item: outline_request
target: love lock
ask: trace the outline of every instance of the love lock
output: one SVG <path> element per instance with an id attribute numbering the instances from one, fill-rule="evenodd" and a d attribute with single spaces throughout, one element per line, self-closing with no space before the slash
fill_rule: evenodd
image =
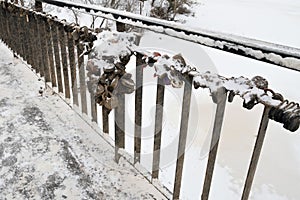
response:
<path id="1" fill-rule="evenodd" d="M 109 94 L 110 98 L 107 98 L 104 103 L 103 105 L 108 109 L 111 110 L 117 107 L 118 105 L 118 98 L 114 95 L 111 93 Z"/>
<path id="2" fill-rule="evenodd" d="M 284 99 L 283 96 L 279 93 L 274 93 L 272 99 L 282 101 L 283 103 Z"/>
<path id="3" fill-rule="evenodd" d="M 280 108 L 276 111 L 274 116 L 276 117 L 274 119 L 276 122 L 283 123 L 284 117 L 285 115 L 289 115 L 284 113 L 288 113 L 288 110 L 293 108 L 296 104 L 293 102 L 291 102 L 289 103 L 285 106 L 282 109 L 281 105 Z"/>
<path id="4" fill-rule="evenodd" d="M 295 115 L 295 113 L 299 112 L 299 104 L 294 104 L 294 106 L 289 109 L 293 109 L 292 111 L 288 110 L 287 110 L 283 113 L 282 122 L 284 123 L 288 122 L 290 117 L 293 115 Z"/>
<path id="5" fill-rule="evenodd" d="M 105 85 L 107 81 L 106 82 L 107 76 L 108 75 L 104 74 L 99 78 L 98 84 Z"/>
<path id="6" fill-rule="evenodd" d="M 231 102 L 229 103 L 233 102 L 234 96 L 235 96 L 235 92 L 234 91 L 230 91 L 228 97 L 228 102 Z"/>
<path id="7" fill-rule="evenodd" d="M 244 100 L 243 105 L 243 107 L 249 110 L 251 110 L 257 103 L 256 98 L 252 98 L 251 100 L 247 102 Z"/>
<path id="8" fill-rule="evenodd" d="M 282 119 L 284 111 L 283 109 L 277 109 L 274 114 L 274 119 L 276 122 L 283 123 Z"/>
<path id="9" fill-rule="evenodd" d="M 194 88 L 197 89 L 201 87 L 201 86 L 200 82 L 194 81 L 193 82 Z"/>
<path id="10" fill-rule="evenodd" d="M 104 73 L 111 73 L 115 71 L 115 67 L 113 66 L 108 66 L 110 67 L 105 67 L 104 69 Z"/>
<path id="11" fill-rule="evenodd" d="M 134 85 L 135 87 L 134 81 L 130 78 L 132 78 L 132 75 L 128 73 L 125 73 L 119 81 L 119 82 L 116 88 L 116 92 L 121 93 L 130 94 L 135 91 Z"/>
<path id="12" fill-rule="evenodd" d="M 269 119 L 274 120 L 275 116 L 275 111 L 276 113 L 277 109 L 276 107 L 272 107 L 270 110 L 268 115 Z"/>
<path id="13" fill-rule="evenodd" d="M 274 120 L 275 120 L 276 111 L 277 113 L 278 111 L 278 110 L 282 109 L 289 103 L 287 102 L 289 101 L 285 100 L 281 102 L 278 106 L 274 107 L 271 108 L 269 112 L 269 119 Z"/>
<path id="14" fill-rule="evenodd" d="M 260 89 L 264 89 L 268 88 L 268 81 L 264 78 L 260 76 L 256 76 L 251 79 L 251 80 L 255 85 L 256 87 Z"/>
<path id="15" fill-rule="evenodd" d="M 292 132 L 296 132 L 294 131 L 298 130 L 300 123 L 300 117 L 299 112 L 296 116 L 296 114 L 292 115 L 286 123 L 285 122 L 283 127 Z"/>

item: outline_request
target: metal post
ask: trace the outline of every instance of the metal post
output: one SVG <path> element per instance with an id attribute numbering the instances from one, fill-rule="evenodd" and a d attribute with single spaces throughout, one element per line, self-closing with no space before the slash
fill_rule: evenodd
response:
<path id="1" fill-rule="evenodd" d="M 269 119 L 268 115 L 270 110 L 270 107 L 265 106 L 262 117 L 259 129 L 258 134 L 252 156 L 245 184 L 241 200 L 247 200 L 249 197 L 253 181 L 257 167 L 258 162 L 262 148 L 268 125 Z"/>
<path id="2" fill-rule="evenodd" d="M 217 104 L 217 108 L 214 123 L 213 131 L 211 140 L 209 156 L 206 169 L 206 173 L 202 192 L 201 200 L 208 200 L 210 190 L 211 186 L 212 178 L 214 170 L 217 153 L 219 142 L 222 126 L 224 115 L 225 107 L 227 98 L 226 92 L 224 88 L 220 88 L 216 93 L 212 94 L 215 100 Z"/>
<path id="3" fill-rule="evenodd" d="M 185 81 L 184 88 L 184 93 L 182 105 L 181 122 L 180 128 L 179 143 L 177 157 L 176 169 L 175 176 L 175 180 L 173 192 L 173 199 L 179 199 L 180 195 L 181 186 L 182 180 L 182 176 L 184 161 L 186 143 L 188 127 L 190 108 L 191 97 L 192 87 L 192 77 L 187 77 L 187 80 Z"/>
<path id="4" fill-rule="evenodd" d="M 140 161 L 141 143 L 141 136 L 142 118 L 142 108 L 143 80 L 143 65 L 145 64 L 142 58 L 144 56 L 140 54 L 137 54 L 136 61 L 136 82 L 135 101 L 135 121 L 134 140 L 134 163 L 136 163 Z"/>
<path id="5" fill-rule="evenodd" d="M 155 122 L 154 142 L 153 153 L 152 172 L 152 179 L 158 178 L 159 176 L 160 153 L 161 145 L 162 124 L 163 116 L 164 95 L 165 91 L 165 87 L 163 82 L 161 78 L 158 78 L 157 83 L 156 105 Z"/>

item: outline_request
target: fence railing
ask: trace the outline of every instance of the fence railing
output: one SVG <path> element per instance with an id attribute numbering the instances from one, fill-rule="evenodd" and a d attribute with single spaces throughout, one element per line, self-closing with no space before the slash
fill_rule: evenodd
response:
<path id="1" fill-rule="evenodd" d="M 42 12 L 42 2 L 62 7 L 82 9 L 89 11 L 93 10 L 100 16 L 107 19 L 116 21 L 118 31 L 124 31 L 124 23 L 177 37 L 207 46 L 270 63 L 294 70 L 300 71 L 299 61 L 300 54 L 298 49 L 276 45 L 259 41 L 234 36 L 222 35 L 205 31 L 195 31 L 187 29 L 173 23 L 118 11 L 110 9 L 54 0 L 38 0 L 36 4 L 36 10 L 27 9 L 21 6 L 4 1 L 0 1 L 0 38 L 13 52 L 29 64 L 52 88 L 57 88 L 58 92 L 63 94 L 66 99 L 71 99 L 74 106 L 80 107 L 83 114 L 89 115 L 91 122 L 97 123 L 102 120 L 104 134 L 109 132 L 109 122 L 108 118 L 110 109 L 102 105 L 102 118 L 97 116 L 97 105 L 94 92 L 88 89 L 86 78 L 85 54 L 87 49 L 91 49 L 97 33 L 93 30 L 86 27 L 80 27 Z M 227 98 L 230 103 L 235 95 L 241 96 L 244 100 L 244 107 L 250 109 L 259 103 L 265 106 L 262 116 L 258 133 L 241 199 L 248 199 L 264 140 L 269 120 L 271 119 L 284 124 L 284 128 L 294 132 L 299 128 L 300 120 L 299 104 L 285 100 L 280 94 L 274 92 L 269 88 L 266 80 L 260 77 L 250 80 L 246 78 L 226 78 L 218 75 L 207 73 L 202 74 L 192 69 L 183 72 L 178 69 L 172 69 L 183 76 L 184 93 L 183 97 L 177 158 L 173 195 L 173 199 L 179 199 L 180 195 L 190 109 L 192 86 L 196 87 L 209 88 L 212 94 L 213 101 L 217 106 L 214 122 L 209 154 L 202 192 L 202 200 L 208 199 L 218 150 L 219 139 L 222 131 L 222 125 Z M 136 58 L 136 80 L 135 103 L 134 156 L 134 163 L 140 162 L 141 156 L 141 140 L 143 85 L 143 70 L 141 66 L 147 64 L 153 64 L 158 61 L 152 59 L 152 63 L 147 62 L 144 58 L 147 53 L 141 52 L 135 52 Z M 153 157 L 151 179 L 157 179 L 159 174 L 163 111 L 164 100 L 165 84 L 162 77 L 158 77 L 157 83 L 155 123 Z M 125 94 L 118 94 L 118 105 L 115 109 L 115 160 L 118 161 L 120 156 L 119 149 L 125 147 Z M 244 85 L 245 90 L 241 91 L 231 85 Z"/>

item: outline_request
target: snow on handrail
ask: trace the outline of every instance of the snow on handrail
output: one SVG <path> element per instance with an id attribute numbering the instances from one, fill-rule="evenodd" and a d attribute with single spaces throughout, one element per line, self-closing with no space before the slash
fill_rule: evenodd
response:
<path id="1" fill-rule="evenodd" d="M 201 29 L 194 30 L 190 28 L 187 28 L 183 25 L 176 23 L 131 13 L 95 5 L 89 5 L 67 1 L 51 0 L 36 0 L 38 1 L 62 7 L 74 8 L 79 9 L 83 9 L 92 15 L 96 15 L 108 19 L 131 25 L 178 38 L 197 43 L 206 46 L 218 49 L 224 51 L 247 57 L 276 65 L 290 69 L 300 71 L 300 49 L 281 45 L 244 37 Z"/>

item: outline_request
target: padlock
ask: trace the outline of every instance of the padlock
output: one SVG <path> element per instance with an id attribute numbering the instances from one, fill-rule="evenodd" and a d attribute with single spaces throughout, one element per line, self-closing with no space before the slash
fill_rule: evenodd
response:
<path id="1" fill-rule="evenodd" d="M 235 96 L 235 92 L 234 91 L 230 91 L 228 97 L 228 102 L 231 102 L 229 103 L 233 102 L 234 96 Z"/>
<path id="2" fill-rule="evenodd" d="M 299 105 L 300 104 L 294 104 L 294 106 L 290 108 L 283 113 L 282 122 L 284 123 L 288 121 L 290 117 L 298 113 L 299 113 L 300 110 Z M 293 109 L 291 112 L 290 109 Z"/>
<path id="3" fill-rule="evenodd" d="M 78 28 L 74 28 L 76 29 L 72 32 L 73 39 L 76 41 L 78 41 L 80 37 L 79 35 L 79 31 Z"/>
<path id="4" fill-rule="evenodd" d="M 101 93 L 101 95 L 104 91 L 105 93 L 105 89 L 104 86 L 103 86 L 99 84 L 97 87 L 97 93 Z"/>
<path id="5" fill-rule="evenodd" d="M 290 109 L 294 109 L 292 108 L 298 105 L 297 104 L 293 102 L 288 103 L 286 106 L 285 106 L 277 111 L 275 114 L 275 121 L 280 122 L 278 123 L 283 123 L 284 119 L 285 113 L 287 113 L 288 113 Z M 286 114 L 287 115 L 289 114 Z"/>
<path id="6" fill-rule="evenodd" d="M 246 103 L 246 102 L 244 99 L 243 106 L 243 107 L 249 110 L 251 110 L 257 103 L 256 99 L 254 98 L 251 99 L 251 100 Z"/>
<path id="7" fill-rule="evenodd" d="M 282 109 L 277 109 L 274 114 L 274 120 L 277 122 L 282 123 L 283 121 L 282 122 L 284 110 Z"/>
<path id="8" fill-rule="evenodd" d="M 108 75 L 108 79 L 110 82 L 114 80 L 116 78 L 116 74 L 114 72 Z"/>
<path id="9" fill-rule="evenodd" d="M 132 74 L 128 73 L 126 73 L 121 77 L 124 79 L 131 79 L 132 78 Z"/>
<path id="10" fill-rule="evenodd" d="M 251 79 L 257 88 L 261 89 L 265 89 L 268 88 L 268 81 L 264 78 L 260 76 L 256 76 Z"/>
<path id="11" fill-rule="evenodd" d="M 109 66 L 102 68 L 104 69 L 104 73 L 111 73 L 115 71 L 115 70 L 114 66 Z"/>
<path id="12" fill-rule="evenodd" d="M 284 99 L 283 96 L 279 93 L 274 93 L 272 99 L 282 101 L 283 103 Z"/>
<path id="13" fill-rule="evenodd" d="M 200 82 L 194 81 L 193 82 L 194 88 L 197 89 L 200 87 L 201 87 L 201 86 Z"/>
<path id="14" fill-rule="evenodd" d="M 276 110 L 277 112 L 277 107 L 271 107 L 271 108 L 268 115 L 269 119 L 274 120 L 275 116 L 274 117 Z"/>
<path id="15" fill-rule="evenodd" d="M 117 87 L 119 79 L 119 78 L 117 75 L 110 83 L 110 85 L 113 89 Z"/>
<path id="16" fill-rule="evenodd" d="M 287 121 L 289 122 L 285 123 L 283 127 L 292 132 L 296 132 L 294 131 L 298 130 L 300 123 L 300 115 L 299 114 L 297 115 L 290 116 L 292 117 Z"/>
<path id="17" fill-rule="evenodd" d="M 275 118 L 278 118 L 278 114 L 276 114 L 280 111 L 278 110 L 283 110 L 286 105 L 289 103 L 287 102 L 289 101 L 285 100 L 278 105 L 279 106 L 273 107 L 272 107 L 269 113 L 269 118 L 276 121 Z"/>
<path id="18" fill-rule="evenodd" d="M 117 91 L 123 93 L 128 94 L 132 94 L 130 93 L 134 92 L 134 87 L 135 85 L 133 80 L 131 79 L 126 79 L 122 78 L 119 83 L 120 85 L 120 87 L 118 86 L 119 91 Z"/>
<path id="19" fill-rule="evenodd" d="M 118 105 L 118 100 L 116 96 L 111 94 L 111 98 L 107 99 L 104 103 L 104 105 L 107 109 L 111 110 L 117 107 Z"/>
<path id="20" fill-rule="evenodd" d="M 103 74 L 102 75 L 99 79 L 98 84 L 99 84 L 103 85 L 106 84 L 106 76 L 107 75 Z"/>

